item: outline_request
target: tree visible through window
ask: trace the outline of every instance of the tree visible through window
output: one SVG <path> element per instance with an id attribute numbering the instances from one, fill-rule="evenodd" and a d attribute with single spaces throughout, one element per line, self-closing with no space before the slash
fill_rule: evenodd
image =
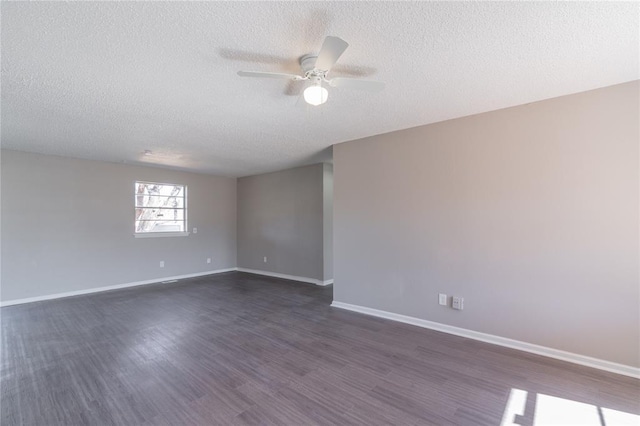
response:
<path id="1" fill-rule="evenodd" d="M 182 185 L 166 184 L 143 182 L 136 181 L 135 186 L 135 233 L 186 232 L 186 186 Z"/>

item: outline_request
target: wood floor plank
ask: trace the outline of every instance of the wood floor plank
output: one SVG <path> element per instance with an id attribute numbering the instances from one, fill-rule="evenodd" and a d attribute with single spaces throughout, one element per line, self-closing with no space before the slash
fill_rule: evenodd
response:
<path id="1" fill-rule="evenodd" d="M 531 402 L 540 394 L 640 415 L 640 381 L 523 352 L 329 307 L 333 289 L 244 273 L 232 272 L 163 285 L 134 288 L 2 308 L 0 312 L 2 339 L 0 370 L 0 425 L 299 425 L 499 425 L 512 389 L 525 390 Z M 534 413 L 528 412 L 522 418 L 532 422 Z"/>

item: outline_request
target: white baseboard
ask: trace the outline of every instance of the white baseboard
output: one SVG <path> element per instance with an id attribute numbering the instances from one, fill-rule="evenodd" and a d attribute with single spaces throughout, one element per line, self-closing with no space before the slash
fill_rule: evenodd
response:
<path id="1" fill-rule="evenodd" d="M 177 280 L 233 271 L 238 269 L 234 267 L 235 268 L 230 268 L 196 273 L 181 275 L 127 283 L 108 286 L 53 294 L 28 298 L 18 299 L 0 302 L 0 307 L 10 306 L 15 305 L 48 300 L 100 292 L 151 284 L 162 284 L 168 281 L 174 282 Z"/>
<path id="2" fill-rule="evenodd" d="M 333 279 L 325 281 L 320 280 L 306 277 L 295 276 L 267 271 L 244 268 L 239 267 L 236 269 L 240 272 L 243 272 L 260 275 L 290 280 L 303 282 L 310 283 L 317 285 L 322 286 L 333 284 Z"/>
<path id="3" fill-rule="evenodd" d="M 472 339 L 553 358 L 577 364 L 636 378 L 640 378 L 640 368 L 625 365 L 577 354 L 520 341 L 484 333 L 408 316 L 346 303 L 334 301 L 330 306 L 360 313 L 409 324 Z"/>

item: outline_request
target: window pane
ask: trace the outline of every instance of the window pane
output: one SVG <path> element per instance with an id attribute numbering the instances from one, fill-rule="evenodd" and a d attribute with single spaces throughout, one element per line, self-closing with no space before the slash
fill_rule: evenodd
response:
<path id="1" fill-rule="evenodd" d="M 136 221 L 145 220 L 160 220 L 164 221 L 168 220 L 175 221 L 184 221 L 184 210 L 180 209 L 139 208 L 136 208 Z"/>
<path id="2" fill-rule="evenodd" d="M 164 221 L 150 220 L 148 221 L 136 221 L 135 225 L 136 229 L 136 232 L 184 232 L 184 222 L 178 221 Z"/>
<path id="3" fill-rule="evenodd" d="M 184 208 L 184 198 L 178 197 L 152 196 L 142 195 L 136 195 L 135 199 L 136 207 L 154 207 L 177 208 Z"/>
<path id="4" fill-rule="evenodd" d="M 184 185 L 167 185 L 152 183 L 148 183 L 138 182 L 136 185 L 136 194 L 152 195 L 171 196 L 177 196 L 184 197 Z"/>

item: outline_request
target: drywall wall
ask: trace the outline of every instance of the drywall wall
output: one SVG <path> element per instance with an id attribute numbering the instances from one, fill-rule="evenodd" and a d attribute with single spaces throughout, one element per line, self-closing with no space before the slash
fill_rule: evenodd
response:
<path id="1" fill-rule="evenodd" d="M 334 146 L 334 297 L 336 301 L 382 310 L 545 346 L 635 367 L 640 366 L 639 206 L 639 82 L 634 82 L 349 142 Z M 463 312 L 438 305 L 438 292 L 465 297 Z"/>
<path id="2" fill-rule="evenodd" d="M 240 178 L 238 180 L 238 267 L 248 269 L 287 275 L 324 281 L 323 244 L 323 207 L 324 195 L 323 190 L 324 168 L 323 163 L 283 171 Z"/>
<path id="3" fill-rule="evenodd" d="M 323 260 L 324 280 L 327 281 L 333 279 L 333 165 L 326 162 L 323 166 L 323 229 Z"/>
<path id="4" fill-rule="evenodd" d="M 174 276 L 236 267 L 236 179 L 181 172 L 163 169 L 74 159 L 3 150 L 1 158 L 1 231 L 2 239 L 0 301 L 8 301 Z M 198 229 L 198 233 L 183 237 L 133 238 L 134 184 L 138 180 L 188 185 L 188 227 Z M 158 267 L 161 260 L 165 260 L 165 268 Z M 207 258 L 213 259 L 211 264 L 206 263 Z"/>

